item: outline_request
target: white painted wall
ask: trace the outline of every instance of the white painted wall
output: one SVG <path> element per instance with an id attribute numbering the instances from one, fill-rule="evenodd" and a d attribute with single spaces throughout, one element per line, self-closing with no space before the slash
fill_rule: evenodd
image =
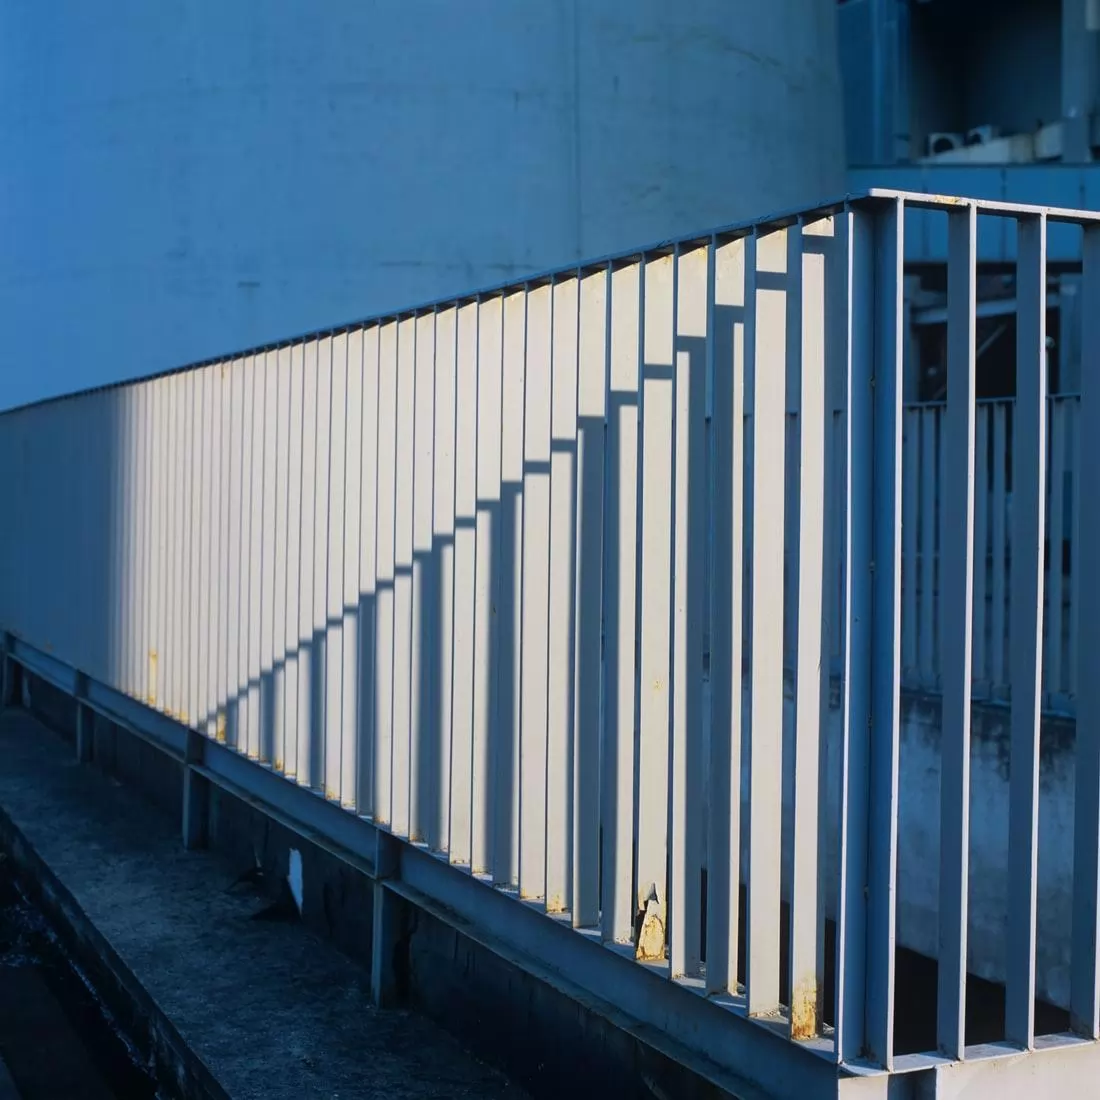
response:
<path id="1" fill-rule="evenodd" d="M 0 7 L 0 408 L 94 384 L 146 374 L 233 349 L 504 281 L 529 272 L 828 197 L 845 189 L 833 0 L 637 0 L 463 0 L 348 0 L 328 5 L 289 0 L 274 5 L 238 0 L 118 0 L 110 5 L 10 0 Z"/>

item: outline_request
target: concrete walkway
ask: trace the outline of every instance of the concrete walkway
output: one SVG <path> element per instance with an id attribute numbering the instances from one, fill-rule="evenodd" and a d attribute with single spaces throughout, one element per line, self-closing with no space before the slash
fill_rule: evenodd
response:
<path id="1" fill-rule="evenodd" d="M 59 909 L 84 944 L 105 958 L 142 1013 L 153 1015 L 160 1048 L 172 1050 L 190 1094 L 248 1100 L 294 1098 L 422 1100 L 449 1097 L 520 1100 L 524 1093 L 467 1054 L 439 1028 L 413 1013 L 376 1011 L 370 1004 L 368 975 L 358 965 L 296 924 L 250 919 L 267 904 L 255 894 L 226 891 L 237 871 L 211 852 L 184 852 L 175 825 L 124 787 L 74 762 L 71 747 L 21 711 L 0 714 L 0 844 L 25 873 L 29 867 L 42 884 L 47 909 Z M 6 1100 L 3 1070 L 0 1066 L 0 1100 Z"/>

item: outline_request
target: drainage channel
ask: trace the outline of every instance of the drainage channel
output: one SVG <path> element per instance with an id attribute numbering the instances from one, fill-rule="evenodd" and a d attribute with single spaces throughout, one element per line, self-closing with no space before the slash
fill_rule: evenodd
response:
<path id="1" fill-rule="evenodd" d="M 85 1100 L 153 1100 L 165 1096 L 99 997 L 66 952 L 45 918 L 21 893 L 0 852 L 0 1100 L 59 1100 L 79 1097 Z"/>

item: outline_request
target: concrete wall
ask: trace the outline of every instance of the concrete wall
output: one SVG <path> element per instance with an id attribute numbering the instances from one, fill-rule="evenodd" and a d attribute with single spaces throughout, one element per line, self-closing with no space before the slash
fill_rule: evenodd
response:
<path id="1" fill-rule="evenodd" d="M 844 165 L 833 0 L 685 0 L 564 0 L 520 5 L 505 0 L 386 0 L 318 6 L 298 0 L 271 6 L 240 0 L 124 0 L 109 7 L 13 0 L 0 8 L 0 240 L 0 408 L 57 393 L 170 368 L 228 351 L 510 280 L 527 273 L 842 194 Z"/>

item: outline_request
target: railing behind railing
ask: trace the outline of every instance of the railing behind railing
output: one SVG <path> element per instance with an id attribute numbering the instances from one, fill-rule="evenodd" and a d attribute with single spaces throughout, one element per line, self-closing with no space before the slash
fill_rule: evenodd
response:
<path id="1" fill-rule="evenodd" d="M 0 462 L 7 484 L 0 552 L 0 625 L 93 678 L 150 704 L 481 880 L 697 991 L 732 1017 L 749 1015 L 840 1060 L 893 1068 L 901 683 L 907 674 L 942 690 L 938 1048 L 951 1059 L 965 1052 L 971 652 L 977 680 L 1012 685 L 1007 1039 L 1028 1047 L 1034 1032 L 1037 795 L 1043 572 L 1045 236 L 1048 219 L 1085 224 L 1085 295 L 1100 287 L 1100 230 L 1089 215 L 881 194 L 558 273 L 550 277 L 204 364 L 191 370 L 8 413 L 0 419 Z M 943 411 L 902 408 L 903 229 L 908 204 L 943 210 L 950 226 L 947 404 Z M 976 241 L 978 213 L 1019 226 L 1018 393 L 1015 410 L 974 404 Z M 1100 823 L 1100 697 L 1079 684 L 1073 1022 L 1091 1038 L 1097 1035 L 1095 906 Z M 1100 550 L 1088 430 L 1071 461 L 1068 405 L 1053 405 L 1053 474 L 1081 470 L 1080 556 Z M 1062 572 L 1054 569 L 1047 686 L 1072 691 Z M 1071 575 L 1084 653 L 1100 616 L 1100 587 Z M 835 986 L 825 1005 L 825 920 L 836 926 Z M 1100 426 L 1096 395 L 1086 388 L 1076 420 Z M 1100 332 L 1088 321 L 1083 370 L 1100 357 Z M 1069 524 L 1061 494 L 1053 495 L 1051 527 Z"/>

